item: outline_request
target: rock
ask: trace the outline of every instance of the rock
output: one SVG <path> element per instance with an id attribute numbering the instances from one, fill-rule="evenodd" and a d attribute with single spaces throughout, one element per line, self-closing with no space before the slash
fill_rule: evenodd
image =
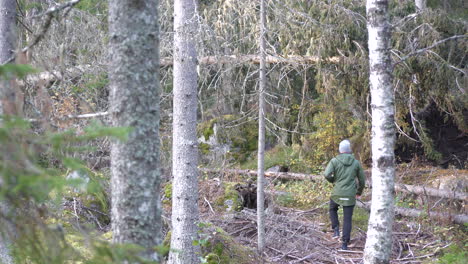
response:
<path id="1" fill-rule="evenodd" d="M 233 210 L 233 206 L 234 204 L 233 200 L 229 199 L 224 201 L 224 205 L 226 206 L 226 210 L 227 212 L 231 212 Z"/>
<path id="2" fill-rule="evenodd" d="M 78 193 L 82 193 L 86 192 L 89 181 L 90 183 L 90 178 L 88 174 L 85 172 L 81 170 L 75 170 L 66 176 L 67 181 L 69 181 L 74 185 L 73 192 Z"/>
<path id="3" fill-rule="evenodd" d="M 269 168 L 264 172 L 280 172 L 280 170 L 281 166 L 277 165 L 276 166 Z"/>

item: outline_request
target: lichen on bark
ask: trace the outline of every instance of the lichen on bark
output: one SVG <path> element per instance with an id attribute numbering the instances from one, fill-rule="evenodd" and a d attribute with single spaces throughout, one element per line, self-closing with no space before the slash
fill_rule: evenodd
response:
<path id="1" fill-rule="evenodd" d="M 153 248 L 161 242 L 161 208 L 159 196 L 160 173 L 159 152 L 159 50 L 158 0 L 110 0 L 109 5 L 109 25 L 110 43 L 109 48 L 110 62 L 109 69 L 110 91 L 110 110 L 113 126 L 132 127 L 126 142 L 112 142 L 111 157 L 112 221 L 113 243 L 135 243 L 146 249 L 142 256 L 151 260 L 159 260 Z M 141 9 L 140 5 L 146 5 L 146 9 Z"/>

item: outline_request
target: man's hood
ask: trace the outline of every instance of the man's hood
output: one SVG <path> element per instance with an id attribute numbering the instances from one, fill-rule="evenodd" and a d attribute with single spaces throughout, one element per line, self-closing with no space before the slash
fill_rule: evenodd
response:
<path id="1" fill-rule="evenodd" d="M 355 159 L 353 155 L 354 154 L 348 154 L 344 153 L 346 154 L 341 154 L 336 157 L 337 160 L 341 163 L 346 166 L 348 166 L 352 165 Z"/>

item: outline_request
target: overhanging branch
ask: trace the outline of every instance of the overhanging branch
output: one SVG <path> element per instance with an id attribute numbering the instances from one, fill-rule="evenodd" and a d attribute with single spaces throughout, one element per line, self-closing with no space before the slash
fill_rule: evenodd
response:
<path id="1" fill-rule="evenodd" d="M 452 40 L 463 38 L 467 38 L 468 36 L 468 35 L 456 35 L 436 42 L 432 45 L 428 47 L 421 49 L 415 51 L 410 53 L 403 57 L 398 61 L 393 64 L 393 67 L 397 66 L 397 65 L 411 57 L 418 55 L 418 54 L 426 52 L 443 43 L 447 41 Z"/>

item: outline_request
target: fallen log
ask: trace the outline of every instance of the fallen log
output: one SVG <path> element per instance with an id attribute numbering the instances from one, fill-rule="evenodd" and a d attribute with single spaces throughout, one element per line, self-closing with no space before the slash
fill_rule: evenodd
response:
<path id="1" fill-rule="evenodd" d="M 467 200 L 468 198 L 468 197 L 467 193 L 461 192 L 457 192 L 449 190 L 443 189 L 439 189 L 431 188 L 423 186 L 419 186 L 400 184 L 395 184 L 395 191 L 408 192 L 406 193 L 422 194 L 435 197 L 447 198 L 448 199 Z"/>
<path id="2" fill-rule="evenodd" d="M 315 181 L 313 180 L 323 179 L 323 176 L 319 175 L 303 174 L 299 173 L 283 172 L 265 172 L 265 176 L 268 177 L 280 179 L 295 180 L 308 180 Z M 204 168 L 200 168 L 198 169 L 202 172 L 209 173 L 219 173 L 239 175 L 257 176 L 257 171 L 253 170 L 230 169 L 218 169 Z"/>
<path id="3" fill-rule="evenodd" d="M 52 83 L 56 81 L 62 80 L 66 78 L 72 79 L 84 74 L 84 73 L 92 70 L 92 65 L 82 65 L 68 68 L 63 71 L 58 71 L 60 70 L 41 72 L 36 74 L 32 74 L 27 76 L 22 80 L 17 80 L 17 84 L 21 87 L 27 84 L 36 85 L 43 85 L 47 87 Z"/>
<path id="4" fill-rule="evenodd" d="M 434 219 L 444 220 L 463 225 L 468 223 L 468 215 L 458 215 L 447 213 L 443 213 L 430 211 L 429 213 L 425 210 L 421 210 L 409 208 L 394 207 L 395 214 L 404 216 L 409 217 L 413 217 L 415 218 L 427 215 L 429 218 Z M 365 203 L 359 200 L 356 204 L 357 206 L 366 210 L 370 213 L 370 202 Z"/>
<path id="5" fill-rule="evenodd" d="M 17 84 L 21 87 L 27 84 L 35 84 L 42 80 L 42 85 L 46 85 L 64 78 L 64 75 L 71 78 L 75 78 L 87 71 L 92 71 L 91 65 L 80 65 L 66 69 L 62 72 L 57 70 L 53 71 L 43 72 L 36 74 L 32 74 L 26 77 L 25 81 L 19 80 Z M 273 64 L 305 65 L 315 64 L 320 62 L 329 63 L 337 63 L 340 61 L 340 57 L 321 58 L 316 56 L 274 56 L 270 55 L 266 57 L 266 63 Z M 260 57 L 256 55 L 247 54 L 249 55 L 234 55 L 212 56 L 207 56 L 198 58 L 198 64 L 201 65 L 228 64 L 260 64 Z M 168 67 L 173 66 L 173 58 L 169 57 L 165 57 L 160 59 L 160 67 Z"/>
<path id="6" fill-rule="evenodd" d="M 443 189 L 439 189 L 431 188 L 423 186 L 419 186 L 400 184 L 395 184 L 395 191 L 418 194 L 418 195 L 422 194 L 434 197 L 438 197 L 450 199 L 464 200 L 465 202 L 468 198 L 468 194 L 463 192 L 456 192 L 449 190 Z M 325 179 L 320 175 L 316 175 L 296 173 L 288 172 L 265 172 L 265 177 L 277 177 L 278 179 L 297 180 L 309 180 L 313 181 L 316 180 Z M 236 174 L 253 176 L 257 176 L 257 171 L 253 170 L 227 169 L 222 169 L 200 168 L 200 171 L 208 173 L 219 173 Z M 366 181 L 366 187 L 371 188 L 370 182 Z"/>
<path id="7" fill-rule="evenodd" d="M 227 64 L 260 64 L 260 56 L 258 55 L 246 54 L 248 55 L 233 55 L 211 56 L 207 56 L 198 58 L 199 65 Z M 315 64 L 320 62 L 331 63 L 337 63 L 340 61 L 340 57 L 321 58 L 317 56 L 279 56 L 267 55 L 266 58 L 266 63 L 273 64 L 288 64 L 292 65 L 297 64 L 306 64 L 304 65 Z M 169 57 L 161 58 L 160 65 L 163 66 L 173 66 L 173 59 Z"/>

